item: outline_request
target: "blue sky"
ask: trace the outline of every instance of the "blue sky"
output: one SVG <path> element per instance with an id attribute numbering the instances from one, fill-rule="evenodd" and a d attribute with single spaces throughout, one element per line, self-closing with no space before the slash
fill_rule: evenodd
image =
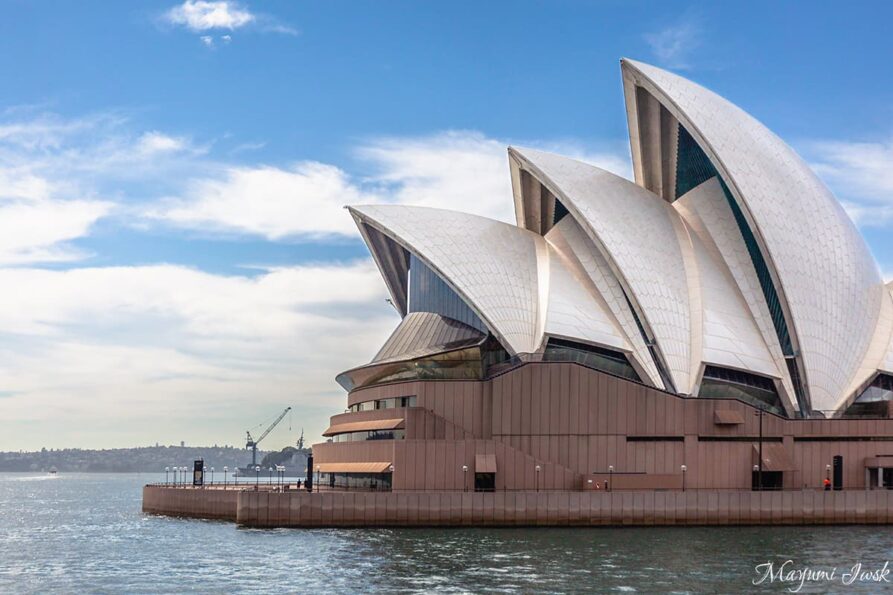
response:
<path id="1" fill-rule="evenodd" d="M 384 288 L 342 204 L 377 201 L 447 206 L 505 219 L 512 217 L 505 146 L 512 142 L 570 154 L 629 176 L 629 157 L 618 59 L 627 56 L 677 71 L 739 104 L 796 148 L 830 185 L 861 228 L 888 279 L 893 270 L 893 77 L 887 76 L 893 45 L 885 30 L 893 9 L 881 3 L 849 3 L 844 11 L 832 3 L 460 2 L 7 2 L 0 32 L 0 277 L 0 449 L 169 443 L 238 443 L 245 430 L 291 403 L 309 436 L 316 437 L 345 402 L 333 375 L 368 360 L 396 322 Z M 283 429 L 271 435 L 269 446 L 284 446 L 296 438 Z"/>

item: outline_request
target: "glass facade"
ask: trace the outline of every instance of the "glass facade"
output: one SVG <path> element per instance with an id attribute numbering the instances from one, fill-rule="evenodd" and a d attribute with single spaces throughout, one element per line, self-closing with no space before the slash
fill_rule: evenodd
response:
<path id="1" fill-rule="evenodd" d="M 331 489 L 343 489 L 347 490 L 354 489 L 360 491 L 391 491 L 392 481 L 392 473 L 335 473 L 322 473 L 320 480 L 321 486 L 327 486 Z"/>
<path id="2" fill-rule="evenodd" d="M 875 379 L 844 413 L 844 417 L 879 417 L 884 418 L 889 417 L 889 402 L 893 400 L 893 376 L 885 374 L 880 374 Z"/>
<path id="3" fill-rule="evenodd" d="M 663 362 L 663 361 L 655 347 L 654 342 L 647 333 L 634 307 L 625 290 L 622 290 L 627 304 L 633 316 L 641 336 L 647 347 L 661 379 L 664 384 L 667 391 L 672 392 L 676 392 L 675 385 Z"/>
<path id="4" fill-rule="evenodd" d="M 388 409 L 395 408 L 416 407 L 417 396 L 404 396 L 400 397 L 374 400 L 354 404 L 348 409 L 352 412 L 368 411 L 378 409 Z"/>
<path id="5" fill-rule="evenodd" d="M 380 430 L 352 432 L 337 434 L 332 437 L 332 441 L 337 443 L 342 442 L 349 442 L 373 440 L 401 440 L 405 439 L 405 430 L 400 429 L 394 430 Z"/>
<path id="6" fill-rule="evenodd" d="M 430 312 L 439 314 L 464 323 L 484 333 L 488 332 L 487 327 L 459 295 L 454 292 L 440 277 L 415 255 L 410 255 L 408 312 Z"/>
<path id="7" fill-rule="evenodd" d="M 555 203 L 552 226 L 556 224 L 567 215 L 569 214 L 567 209 L 559 199 L 555 198 Z"/>
<path id="8" fill-rule="evenodd" d="M 705 369 L 698 397 L 712 398 L 737 399 L 780 415 L 784 414 L 779 395 L 773 380 L 769 378 L 731 369 L 708 365 Z"/>
<path id="9" fill-rule="evenodd" d="M 623 353 L 603 348 L 561 339 L 550 338 L 547 345 L 544 356 L 544 361 L 563 361 L 579 363 L 587 367 L 632 380 L 641 382 L 640 378 Z"/>
<path id="10" fill-rule="evenodd" d="M 704 182 L 718 174 L 709 159 L 694 139 L 681 124 L 678 129 L 676 178 L 675 193 L 676 199 L 681 197 Z"/>

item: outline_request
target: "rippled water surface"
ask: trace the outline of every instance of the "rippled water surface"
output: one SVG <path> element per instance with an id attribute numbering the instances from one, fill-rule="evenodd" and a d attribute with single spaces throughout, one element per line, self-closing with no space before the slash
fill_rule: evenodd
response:
<path id="1" fill-rule="evenodd" d="M 753 586 L 756 565 L 793 559 L 796 568 L 837 569 L 838 579 L 807 584 L 802 592 L 847 591 L 878 592 L 892 583 L 863 582 L 844 587 L 839 577 L 843 570 L 860 561 L 865 569 L 879 568 L 893 556 L 893 529 L 885 527 L 709 528 L 476 529 L 246 530 L 229 523 L 146 516 L 140 512 L 141 485 L 159 478 L 147 475 L 79 474 L 42 475 L 0 474 L 0 592 L 32 593 L 294 592 L 339 593 L 364 591 L 535 592 L 739 592 L 756 589 L 782 593 L 787 585 Z"/>

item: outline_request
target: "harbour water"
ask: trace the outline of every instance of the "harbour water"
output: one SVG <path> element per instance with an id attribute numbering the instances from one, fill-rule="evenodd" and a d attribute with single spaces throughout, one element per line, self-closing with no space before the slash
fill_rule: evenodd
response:
<path id="1" fill-rule="evenodd" d="M 801 592 L 877 592 L 893 584 L 864 579 L 845 586 L 843 577 L 854 564 L 861 563 L 863 571 L 880 569 L 893 555 L 893 529 L 886 527 L 830 527 L 513 529 L 247 530 L 229 523 L 147 516 L 140 512 L 141 486 L 164 478 L 146 474 L 0 474 L 0 593 L 63 593 L 286 592 L 343 593 L 363 591 L 446 592 L 787 592 L 798 584 L 767 581 L 754 587 L 758 565 L 774 562 L 776 571 L 788 559 L 792 570 L 836 571 L 835 578 L 807 581 Z"/>

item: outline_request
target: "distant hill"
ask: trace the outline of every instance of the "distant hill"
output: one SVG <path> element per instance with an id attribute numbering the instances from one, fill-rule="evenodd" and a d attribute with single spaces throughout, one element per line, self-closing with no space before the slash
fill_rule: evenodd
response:
<path id="1" fill-rule="evenodd" d="M 240 448 L 217 445 L 205 447 L 177 446 L 157 446 L 115 449 L 92 450 L 84 449 L 45 449 L 33 452 L 0 452 L 0 471 L 47 471 L 53 466 L 60 472 L 154 472 L 163 474 L 165 467 L 183 466 L 191 468 L 194 460 L 202 458 L 207 468 L 214 467 L 217 473 L 222 473 L 224 465 L 232 469 L 249 464 L 251 460 L 251 451 Z M 258 456 L 266 456 L 268 452 L 258 450 Z"/>

